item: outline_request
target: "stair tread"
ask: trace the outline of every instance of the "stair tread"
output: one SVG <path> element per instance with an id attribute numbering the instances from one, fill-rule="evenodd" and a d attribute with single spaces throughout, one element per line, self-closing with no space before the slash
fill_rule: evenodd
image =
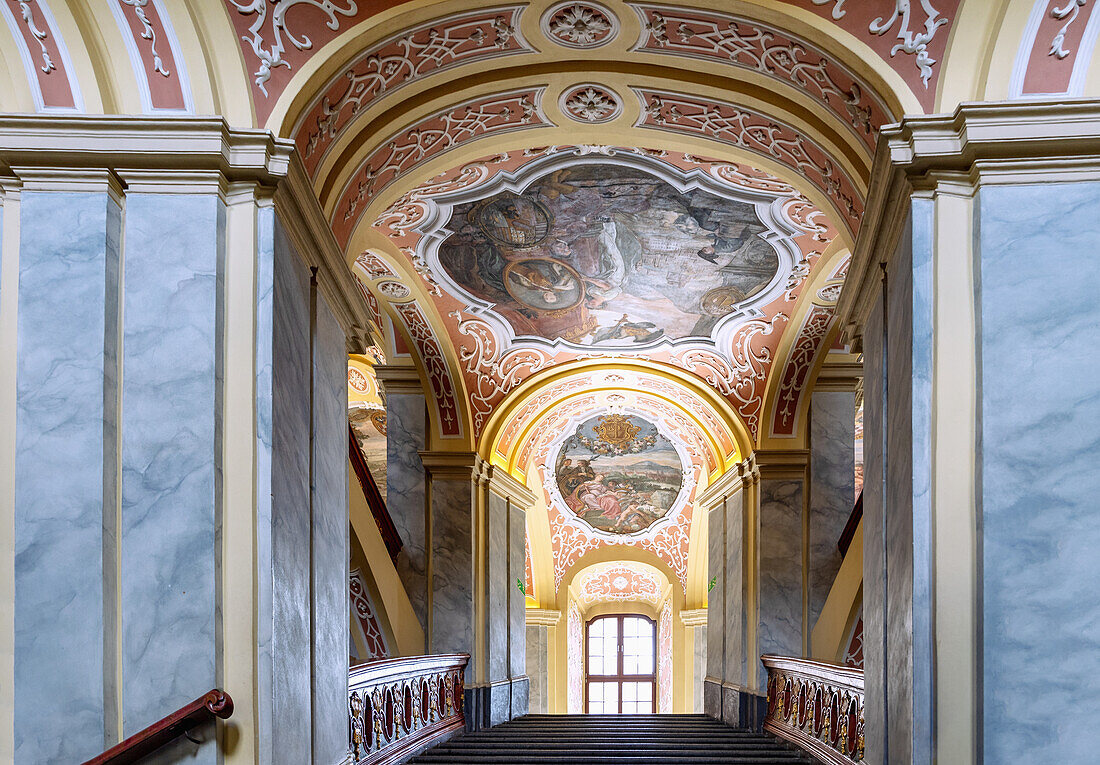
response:
<path id="1" fill-rule="evenodd" d="M 701 715 L 547 715 L 541 714 L 521 717 L 491 728 L 464 734 L 425 751 L 411 761 L 410 765 L 435 765 L 475 763 L 482 765 L 605 765 L 791 765 L 812 763 L 810 758 L 769 735 L 731 727 L 718 720 Z"/>

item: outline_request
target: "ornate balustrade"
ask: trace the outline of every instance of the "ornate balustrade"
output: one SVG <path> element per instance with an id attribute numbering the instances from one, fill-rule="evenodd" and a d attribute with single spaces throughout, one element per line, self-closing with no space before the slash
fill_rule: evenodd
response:
<path id="1" fill-rule="evenodd" d="M 405 761 L 419 751 L 443 740 L 464 728 L 463 699 L 463 675 L 470 656 L 464 653 L 387 659 L 363 664 L 352 668 L 349 674 L 350 746 L 356 765 L 385 765 Z"/>
<path id="2" fill-rule="evenodd" d="M 864 679 L 862 670 L 807 660 L 765 655 L 761 659 L 768 672 L 767 697 L 768 707 L 764 729 L 792 743 L 830 765 L 857 765 L 864 760 Z"/>

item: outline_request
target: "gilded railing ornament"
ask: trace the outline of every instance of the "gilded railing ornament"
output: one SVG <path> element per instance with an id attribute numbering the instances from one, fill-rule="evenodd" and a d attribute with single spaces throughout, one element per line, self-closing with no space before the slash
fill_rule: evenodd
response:
<path id="1" fill-rule="evenodd" d="M 370 765 L 374 763 L 406 761 L 421 750 L 448 737 L 465 726 L 461 701 L 453 697 L 462 692 L 462 676 L 469 657 L 465 655 L 449 655 L 408 657 L 370 662 L 352 668 L 349 674 L 349 750 L 355 765 Z"/>
<path id="2" fill-rule="evenodd" d="M 762 661 L 768 672 L 768 711 L 764 726 L 766 730 L 792 743 L 830 765 L 861 765 L 864 755 L 864 687 L 862 670 L 800 659 L 774 656 L 763 656 Z"/>

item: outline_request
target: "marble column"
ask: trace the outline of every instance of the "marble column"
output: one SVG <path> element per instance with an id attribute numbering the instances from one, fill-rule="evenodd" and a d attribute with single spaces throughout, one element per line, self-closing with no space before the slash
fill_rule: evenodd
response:
<path id="1" fill-rule="evenodd" d="M 424 391 L 415 367 L 391 366 L 376 367 L 376 375 L 385 393 L 387 422 L 387 508 L 403 543 L 396 565 L 407 594 L 428 640 L 428 558 L 426 512 L 426 477 L 420 454 L 427 448 L 429 421 Z"/>
<path id="2" fill-rule="evenodd" d="M 843 559 L 836 545 L 851 515 L 854 504 L 854 459 L 855 397 L 854 386 L 847 385 L 848 390 L 834 390 L 835 383 L 827 387 L 820 381 L 812 396 L 810 407 L 810 481 L 808 539 L 808 625 L 811 632 L 816 625 Z"/>
<path id="3" fill-rule="evenodd" d="M 747 631 L 748 605 L 751 601 L 750 580 L 753 567 L 750 559 L 746 559 L 745 530 L 753 515 L 753 479 L 749 465 L 737 465 L 704 492 L 698 501 L 699 508 L 708 514 L 708 586 L 706 624 L 705 674 L 702 685 L 702 708 L 705 713 L 734 725 L 743 724 L 746 699 Z"/>
<path id="4" fill-rule="evenodd" d="M 473 729 L 495 725 L 527 712 L 526 641 L 523 594 L 516 582 L 523 582 L 525 516 L 534 496 L 516 480 L 472 454 L 447 452 L 421 452 L 421 457 L 428 479 L 428 614 L 428 652 L 433 653 L 469 653 L 471 657 L 466 673 L 467 727 Z"/>
<path id="5" fill-rule="evenodd" d="M 804 603 L 803 572 L 806 561 L 804 555 L 805 478 L 804 455 L 796 453 L 781 453 L 783 458 L 772 460 L 781 455 L 756 452 L 760 473 L 757 543 L 758 589 L 757 611 L 758 653 L 788 656 L 804 656 L 808 631 L 804 619 Z M 749 677 L 754 678 L 753 687 L 761 692 L 766 686 L 766 671 L 754 655 Z"/>
<path id="6" fill-rule="evenodd" d="M 550 712 L 550 653 L 553 647 L 554 634 L 550 631 L 563 620 L 560 611 L 552 609 L 525 609 L 526 635 L 526 659 L 525 670 L 529 685 L 528 712 L 532 714 L 546 714 Z"/>
<path id="7" fill-rule="evenodd" d="M 121 201 L 118 189 L 105 174 L 70 191 L 63 183 L 47 190 L 23 190 L 19 204 L 17 247 L 6 235 L 4 261 L 18 263 L 18 282 L 4 281 L 5 300 L 18 290 L 18 350 L 15 360 L 14 539 L 14 763 L 80 762 L 102 751 L 119 734 L 118 687 L 105 688 L 105 676 L 115 677 L 116 664 L 103 648 L 117 641 L 117 539 L 104 531 L 116 528 L 120 488 L 117 463 L 118 337 Z M 59 735 L 58 720 L 65 720 L 65 735 Z"/>
<path id="8" fill-rule="evenodd" d="M 1100 526 L 1094 521 L 1100 476 L 1094 465 L 1100 421 L 1100 364 L 1093 350 L 1100 339 L 1096 289 L 1100 266 L 1090 254 L 1100 233 L 1098 162 L 1079 148 L 1100 136 L 1100 109 L 1094 101 L 962 105 L 955 114 L 921 117 L 884 131 L 876 170 L 892 200 L 864 223 L 841 313 L 862 336 L 865 370 L 864 600 L 867 763 L 1083 762 L 1093 760 L 1100 738 L 1088 700 L 1100 693 L 1097 664 L 1100 605 L 1092 584 L 1100 574 Z"/>
<path id="9" fill-rule="evenodd" d="M 220 120 L 164 125 L 81 119 L 81 152 L 67 142 L 74 128 L 61 117 L 0 117 L 0 164 L 18 176 L 5 176 L 0 254 L 1 384 L 12 393 L 1 409 L 3 453 L 12 455 L 0 482 L 12 486 L 11 553 L 0 551 L 15 577 L 10 597 L 13 682 L 0 690 L 11 719 L 11 762 L 82 762 L 218 686 L 234 696 L 236 712 L 229 721 L 204 725 L 155 754 L 149 762 L 336 764 L 347 756 L 346 709 L 347 656 L 346 331 L 354 329 L 346 291 L 327 264 L 342 261 L 334 242 L 315 238 L 320 210 L 301 168 L 288 169 L 293 147 L 262 132 L 228 130 Z M 72 169 L 28 167 L 40 156 L 20 144 L 33 132 L 36 149 L 65 144 Z M 131 152 L 129 129 L 157 134 L 156 151 Z"/>

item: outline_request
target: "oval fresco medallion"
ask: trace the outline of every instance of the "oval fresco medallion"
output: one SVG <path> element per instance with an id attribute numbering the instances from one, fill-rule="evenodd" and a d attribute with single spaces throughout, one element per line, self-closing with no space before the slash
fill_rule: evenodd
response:
<path id="1" fill-rule="evenodd" d="M 618 535 L 631 535 L 644 532 L 672 511 L 683 487 L 684 463 L 675 446 L 649 421 L 636 415 L 611 413 L 597 416 L 582 422 L 561 445 L 555 462 L 554 481 L 568 509 L 580 520 L 597 531 Z"/>
<path id="2" fill-rule="evenodd" d="M 775 281 L 780 261 L 752 202 L 722 197 L 698 187 L 682 192 L 667 181 L 637 168 L 588 162 L 557 169 L 532 182 L 520 193 L 505 191 L 484 200 L 454 205 L 446 230 L 450 232 L 438 248 L 439 263 L 452 283 L 486 303 L 512 327 L 516 335 L 558 340 L 589 347 L 627 347 L 691 337 L 709 338 L 718 323 Z"/>

